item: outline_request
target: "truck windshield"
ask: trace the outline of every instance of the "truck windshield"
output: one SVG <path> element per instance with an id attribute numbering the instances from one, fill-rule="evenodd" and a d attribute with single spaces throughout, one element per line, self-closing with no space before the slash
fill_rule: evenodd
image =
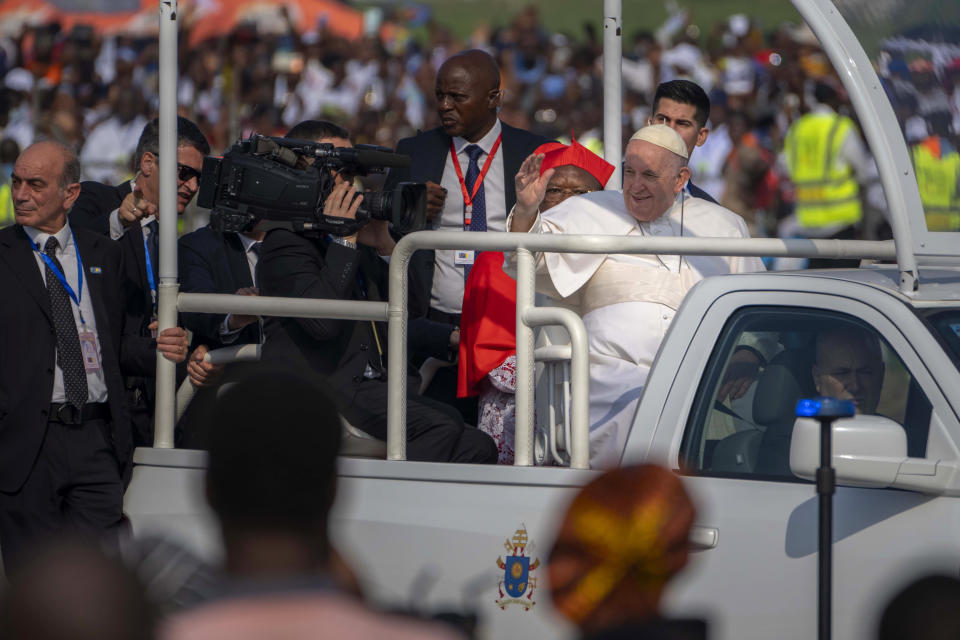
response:
<path id="1" fill-rule="evenodd" d="M 861 0 L 833 0 L 836 6 L 856 35 L 875 66 L 898 120 L 914 165 L 928 231 L 960 231 L 960 200 L 957 195 L 960 170 L 957 134 L 960 130 L 960 3 L 937 0 L 886 0 L 882 2 L 865 2 Z"/>

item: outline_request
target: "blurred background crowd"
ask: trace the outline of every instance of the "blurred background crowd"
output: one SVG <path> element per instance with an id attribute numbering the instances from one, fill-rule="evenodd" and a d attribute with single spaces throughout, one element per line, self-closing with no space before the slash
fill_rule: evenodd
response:
<path id="1" fill-rule="evenodd" d="M 500 64 L 505 88 L 501 120 L 552 138 L 569 139 L 571 133 L 592 150 L 602 154 L 602 34 L 591 19 L 572 31 L 551 31 L 535 3 L 505 15 L 490 15 L 463 37 L 436 19 L 432 5 L 408 3 L 359 8 L 333 0 L 274 3 L 270 9 L 244 10 L 245 2 L 181 1 L 178 101 L 181 114 L 198 123 L 217 154 L 249 132 L 278 135 L 305 118 L 322 118 L 338 122 L 353 132 L 354 142 L 394 147 L 397 140 L 438 125 L 433 103 L 434 79 L 439 64 L 455 51 L 476 46 L 492 52 Z M 777 224 L 790 210 L 791 187 L 775 164 L 790 124 L 811 107 L 815 84 L 825 82 L 844 92 L 812 32 L 799 20 L 765 24 L 745 13 L 735 13 L 710 24 L 698 24 L 692 11 L 669 3 L 663 22 L 647 30 L 624 22 L 623 129 L 625 138 L 645 123 L 657 84 L 677 78 L 693 79 L 707 91 L 712 101 L 709 139 L 692 157 L 693 182 L 751 221 L 754 235 L 775 235 Z M 78 149 L 85 178 L 115 184 L 131 176 L 130 158 L 143 125 L 156 114 L 159 68 L 155 0 L 143 0 L 129 13 L 102 13 L 58 8 L 48 0 L 10 0 L 0 3 L 0 110 L 2 181 L 18 151 L 39 137 L 54 138 Z M 943 32 L 928 34 L 921 28 L 887 37 L 876 47 L 876 63 L 911 144 L 927 138 L 929 118 L 942 116 L 960 130 L 960 39 Z M 191 226 L 206 224 L 198 217 Z"/>

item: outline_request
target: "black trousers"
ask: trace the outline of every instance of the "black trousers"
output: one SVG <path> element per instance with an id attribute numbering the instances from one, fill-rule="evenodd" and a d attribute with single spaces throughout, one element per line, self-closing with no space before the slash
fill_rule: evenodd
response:
<path id="1" fill-rule="evenodd" d="M 488 435 L 473 427 L 466 426 L 454 407 L 410 392 L 412 381 L 408 381 L 407 406 L 407 459 L 421 461 L 493 464 L 497 461 L 497 447 Z M 333 383 L 334 391 L 331 395 L 344 418 L 357 428 L 379 439 L 387 440 L 387 385 L 384 379 L 366 379 L 359 382 L 343 384 Z"/>
<path id="2" fill-rule="evenodd" d="M 119 463 L 105 436 L 109 431 L 109 424 L 103 420 L 91 419 L 76 426 L 50 421 L 43 443 L 29 476 L 19 491 L 12 493 L 0 492 L 0 544 L 5 570 L 8 574 L 27 558 L 30 547 L 48 538 L 69 533 L 98 538 L 106 537 L 115 540 L 125 524 L 122 508 L 123 486 Z"/>
<path id="3" fill-rule="evenodd" d="M 457 398 L 457 382 L 458 371 L 456 367 L 439 368 L 423 395 L 456 408 L 465 423 L 475 426 L 478 422 L 478 397 Z M 452 314 L 435 309 L 431 307 L 428 311 L 427 317 L 432 320 L 459 326 L 461 321 L 461 314 Z"/>

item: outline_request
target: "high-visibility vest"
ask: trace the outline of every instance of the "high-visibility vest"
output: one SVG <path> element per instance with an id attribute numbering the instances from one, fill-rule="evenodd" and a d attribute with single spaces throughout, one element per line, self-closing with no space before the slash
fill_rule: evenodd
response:
<path id="1" fill-rule="evenodd" d="M 958 193 L 957 184 L 960 177 L 960 153 L 954 151 L 944 154 L 934 151 L 928 143 L 929 140 L 911 147 L 914 166 L 928 230 L 933 231 L 960 231 L 960 197 Z M 938 141 L 932 141 L 939 147 Z"/>
<path id="2" fill-rule="evenodd" d="M 15 223 L 15 218 L 12 197 L 11 185 L 8 183 L 0 185 L 0 228 L 6 227 Z"/>
<path id="3" fill-rule="evenodd" d="M 808 228 L 854 224 L 860 221 L 862 216 L 859 187 L 854 175 L 854 170 L 840 155 L 842 144 L 847 135 L 855 129 L 851 118 L 831 113 L 810 113 L 797 120 L 788 131 L 784 147 L 791 179 L 795 187 L 795 212 L 800 226 Z"/>

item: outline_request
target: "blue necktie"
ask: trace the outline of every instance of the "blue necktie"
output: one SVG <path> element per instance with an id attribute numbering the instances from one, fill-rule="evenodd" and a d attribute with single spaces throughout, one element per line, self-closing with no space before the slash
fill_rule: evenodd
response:
<path id="1" fill-rule="evenodd" d="M 484 186 L 481 182 L 472 201 L 472 208 L 471 221 L 467 231 L 486 231 L 487 227 L 486 220 Z M 468 193 L 472 193 L 474 186 L 480 174 L 479 158 L 484 152 L 482 148 L 474 144 L 466 146 L 464 151 L 469 157 L 469 162 L 465 180 Z M 472 266 L 467 265 L 464 270 L 464 278 L 465 282 Z M 477 259 L 478 251 L 473 258 Z"/>
<path id="2" fill-rule="evenodd" d="M 159 249 L 159 228 L 158 221 L 155 219 L 147 224 L 148 234 L 147 243 L 150 256 L 154 280 L 159 281 L 158 273 L 159 261 L 158 257 Z"/>

